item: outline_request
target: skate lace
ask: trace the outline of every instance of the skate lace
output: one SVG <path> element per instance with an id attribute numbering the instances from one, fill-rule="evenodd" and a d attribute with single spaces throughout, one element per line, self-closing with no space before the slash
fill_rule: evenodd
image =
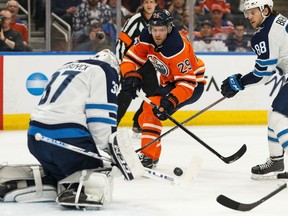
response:
<path id="1" fill-rule="evenodd" d="M 260 169 L 267 169 L 274 165 L 274 161 L 271 160 L 271 158 L 268 158 L 266 162 L 262 164 L 259 165 Z"/>

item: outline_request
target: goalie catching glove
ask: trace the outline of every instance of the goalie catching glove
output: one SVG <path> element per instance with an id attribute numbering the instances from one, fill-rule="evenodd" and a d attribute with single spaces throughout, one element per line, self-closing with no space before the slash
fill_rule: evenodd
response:
<path id="1" fill-rule="evenodd" d="M 178 104 L 179 102 L 177 98 L 173 94 L 169 93 L 169 94 L 161 98 L 160 103 L 161 104 L 157 107 L 154 107 L 153 110 L 154 115 L 159 119 L 162 120 L 162 121 L 167 119 L 167 117 L 166 113 L 170 115 L 170 113 L 171 115 Z"/>
<path id="2" fill-rule="evenodd" d="M 222 82 L 221 89 L 221 94 L 227 98 L 230 98 L 236 95 L 240 90 L 244 90 L 244 87 L 242 83 L 241 84 L 241 79 L 242 75 L 240 74 L 235 74 L 231 76 L 230 76 Z"/>
<path id="3" fill-rule="evenodd" d="M 129 72 L 124 75 L 124 79 L 122 85 L 122 91 L 128 93 L 134 100 L 137 96 L 136 92 L 140 90 L 142 86 L 142 77 L 140 73 L 135 70 Z"/>

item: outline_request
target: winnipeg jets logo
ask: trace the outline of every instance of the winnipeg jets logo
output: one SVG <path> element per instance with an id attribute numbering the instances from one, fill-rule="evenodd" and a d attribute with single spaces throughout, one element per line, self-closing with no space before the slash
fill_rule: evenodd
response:
<path id="1" fill-rule="evenodd" d="M 165 63 L 164 63 L 155 56 L 149 56 L 148 58 L 149 60 L 152 64 L 156 70 L 157 71 L 163 75 L 166 76 L 170 75 L 169 74 L 169 70 Z"/>

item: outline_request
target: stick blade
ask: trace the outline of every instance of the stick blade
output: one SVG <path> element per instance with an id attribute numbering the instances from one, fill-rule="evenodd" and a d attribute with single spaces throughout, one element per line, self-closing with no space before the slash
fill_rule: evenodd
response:
<path id="1" fill-rule="evenodd" d="M 224 195 L 223 196 L 222 194 L 218 196 L 216 200 L 218 203 L 228 208 L 236 210 L 239 210 L 240 203 L 233 200 L 232 200 Z"/>
<path id="2" fill-rule="evenodd" d="M 228 157 L 223 157 L 222 159 L 225 163 L 229 164 L 234 162 L 243 156 L 247 150 L 247 146 L 244 144 L 237 152 L 232 155 Z"/>

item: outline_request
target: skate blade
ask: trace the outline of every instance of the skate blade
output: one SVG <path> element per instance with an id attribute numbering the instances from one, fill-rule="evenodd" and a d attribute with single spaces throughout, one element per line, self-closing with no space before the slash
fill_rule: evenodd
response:
<path id="1" fill-rule="evenodd" d="M 57 201 L 58 204 L 66 208 L 72 209 L 89 210 L 99 210 L 104 207 L 103 206 L 102 204 L 97 204 L 81 203 L 73 203 L 61 202 Z"/>
<path id="2" fill-rule="evenodd" d="M 273 172 L 266 174 L 263 175 L 259 174 L 252 174 L 251 177 L 252 180 L 276 180 L 278 179 L 277 176 L 280 172 L 281 174 L 281 171 L 277 172 Z"/>

